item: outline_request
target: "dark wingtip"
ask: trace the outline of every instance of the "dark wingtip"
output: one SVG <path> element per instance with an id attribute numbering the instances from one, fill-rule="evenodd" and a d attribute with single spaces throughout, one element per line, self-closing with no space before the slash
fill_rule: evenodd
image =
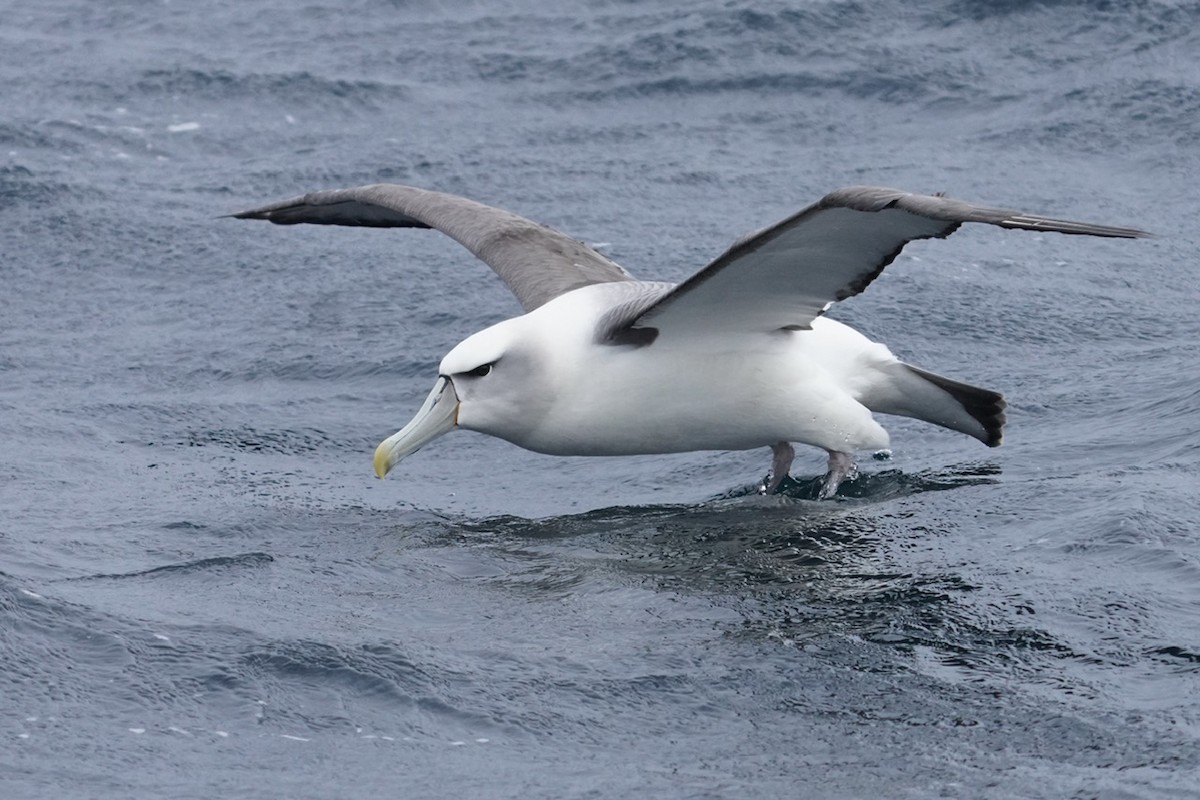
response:
<path id="1" fill-rule="evenodd" d="M 985 207 L 950 198 L 943 191 L 928 195 L 915 194 L 887 187 L 851 186 L 830 192 L 817 205 L 821 207 L 844 207 L 859 211 L 876 212 L 889 208 L 896 208 L 929 218 L 949 221 L 986 223 L 1012 229 L 1125 239 L 1153 238 L 1154 234 L 1143 230 L 1126 227 L 1102 225 L 1059 219 L 1007 209 Z"/>
<path id="2" fill-rule="evenodd" d="M 1014 214 L 996 223 L 1001 227 L 1024 230 L 1054 232 L 1069 235 L 1083 235 L 1110 238 L 1137 239 L 1146 238 L 1155 238 L 1155 234 L 1140 229 L 1084 223 L 1022 214 Z"/>

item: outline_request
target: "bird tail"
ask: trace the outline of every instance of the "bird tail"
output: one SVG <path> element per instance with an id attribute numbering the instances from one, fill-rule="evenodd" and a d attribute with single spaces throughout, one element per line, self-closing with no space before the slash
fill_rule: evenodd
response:
<path id="1" fill-rule="evenodd" d="M 1001 394 L 990 390 L 965 384 L 897 361 L 891 366 L 886 386 L 876 387 L 862 402 L 874 412 L 892 414 L 914 418 L 973 436 L 993 448 L 1002 444 L 1006 404 Z"/>

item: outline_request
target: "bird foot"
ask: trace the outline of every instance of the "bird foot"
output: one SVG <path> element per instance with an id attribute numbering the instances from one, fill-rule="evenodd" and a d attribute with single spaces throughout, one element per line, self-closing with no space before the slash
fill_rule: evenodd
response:
<path id="1" fill-rule="evenodd" d="M 817 496 L 818 500 L 827 499 L 835 495 L 839 486 L 844 480 L 851 479 L 857 476 L 858 470 L 851 454 L 837 451 L 831 451 L 828 458 L 827 475 Z"/>
<path id="2" fill-rule="evenodd" d="M 777 492 L 789 475 L 790 468 L 794 458 L 794 448 L 787 442 L 780 442 L 771 447 L 773 459 L 771 469 L 759 487 L 759 494 L 772 494 Z"/>

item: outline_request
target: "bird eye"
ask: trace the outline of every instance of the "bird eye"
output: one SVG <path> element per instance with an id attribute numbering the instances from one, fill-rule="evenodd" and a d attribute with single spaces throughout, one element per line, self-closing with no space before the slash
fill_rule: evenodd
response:
<path id="1" fill-rule="evenodd" d="M 467 372 L 468 375 L 475 377 L 483 377 L 488 375 L 492 371 L 493 364 L 489 363 L 475 368 Z"/>

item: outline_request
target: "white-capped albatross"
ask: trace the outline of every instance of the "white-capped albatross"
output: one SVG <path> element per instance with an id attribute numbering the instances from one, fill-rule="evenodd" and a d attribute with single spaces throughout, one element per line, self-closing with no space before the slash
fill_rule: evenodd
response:
<path id="1" fill-rule="evenodd" d="M 765 491 L 778 489 L 793 461 L 792 442 L 822 447 L 829 454 L 828 471 L 818 496 L 828 499 L 854 470 L 853 453 L 889 447 L 889 437 L 872 412 L 916 418 L 972 436 L 991 447 L 1001 444 L 1005 404 L 1001 394 L 936 375 L 901 362 L 885 346 L 822 314 L 834 303 L 862 292 L 911 240 L 946 237 L 967 221 L 1007 228 L 1122 238 L 1146 237 L 1144 231 L 1060 220 L 884 188 L 842 188 L 776 224 L 742 238 L 704 268 L 680 284 L 638 281 L 614 262 L 576 240 L 531 220 L 458 196 L 399 185 L 379 184 L 314 193 L 231 215 L 281 224 L 313 223 L 357 226 L 433 228 L 453 238 L 492 268 L 515 295 L 526 312 L 467 337 L 442 359 L 435 386 L 412 421 L 379 444 L 373 461 L 379 478 L 427 442 L 458 427 L 493 435 L 535 452 L 559 455 L 624 455 L 769 447 L 774 455 Z"/>

